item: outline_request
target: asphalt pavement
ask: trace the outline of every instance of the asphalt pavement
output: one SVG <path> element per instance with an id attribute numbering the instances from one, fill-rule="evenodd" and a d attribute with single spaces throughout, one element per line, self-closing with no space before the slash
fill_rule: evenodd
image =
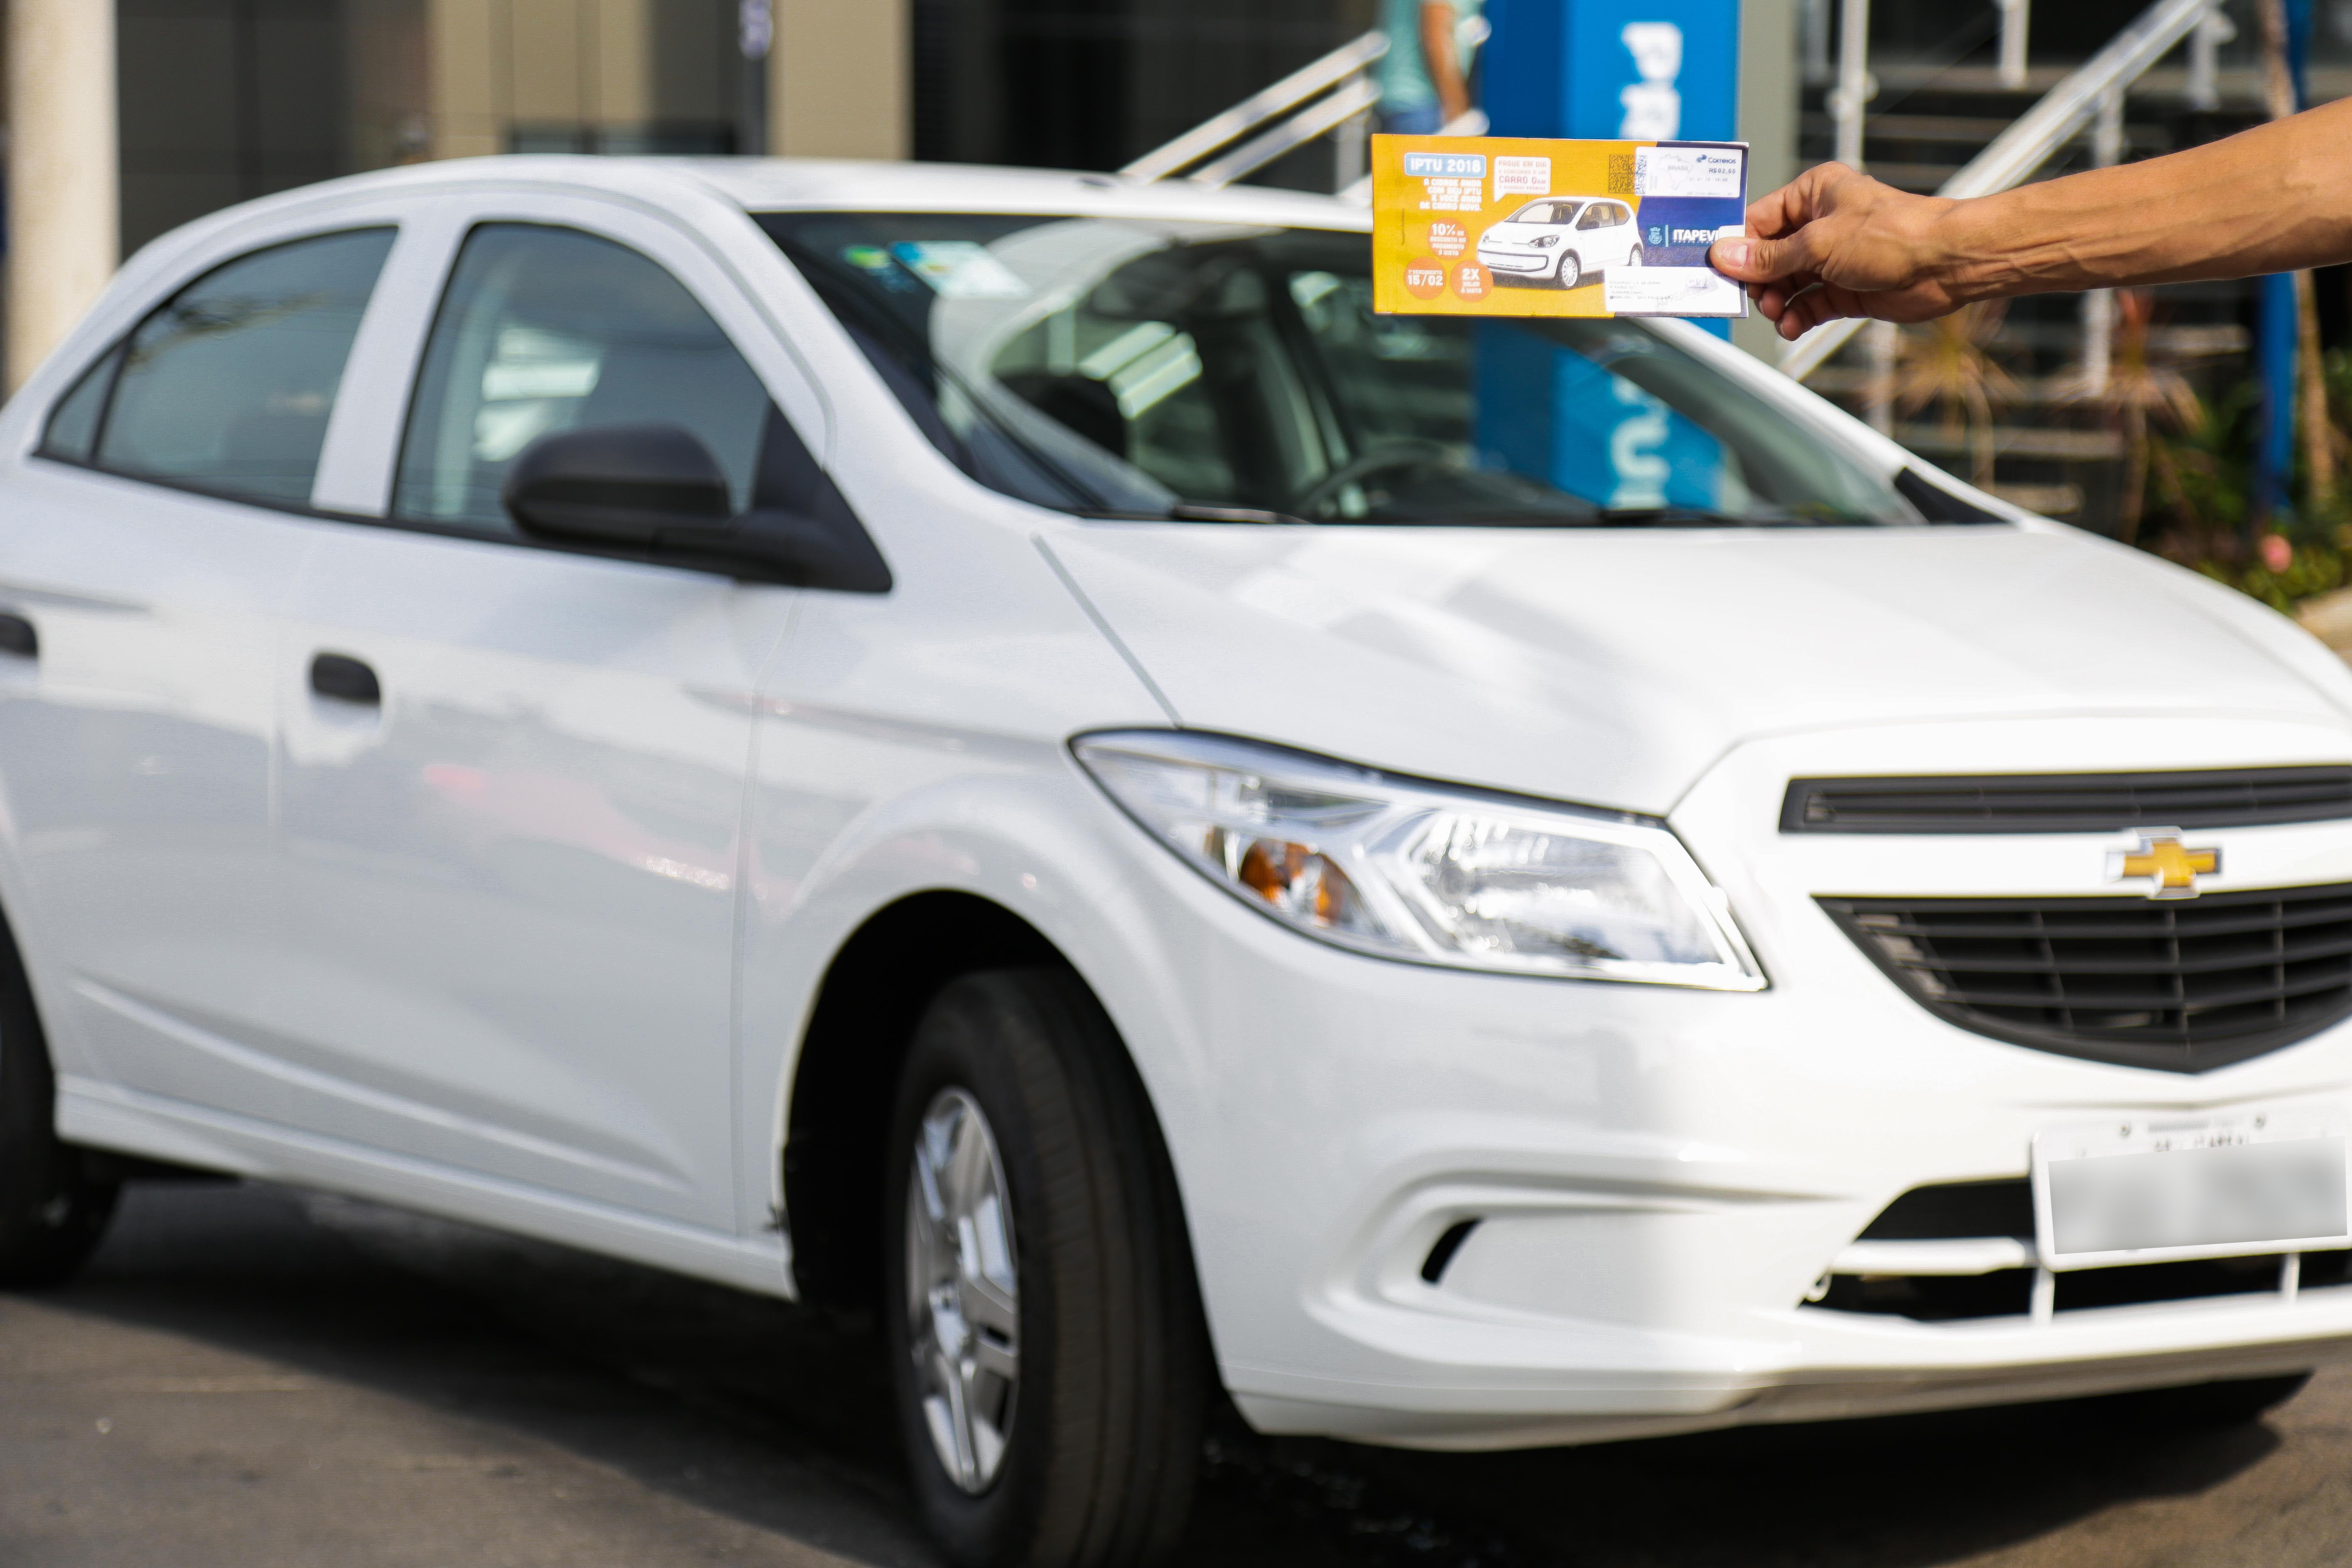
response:
<path id="1" fill-rule="evenodd" d="M 0 1563 L 8 1568 L 667 1568 L 678 1563 L 929 1565 L 885 1419 L 874 1337 L 859 1326 L 607 1260 L 357 1203 L 263 1186 L 135 1186 L 106 1246 L 82 1279 L 60 1291 L 0 1296 Z M 2352 1369 L 2328 1372 L 2262 1425 L 2189 1431 L 2128 1398 L 1494 1456 L 1414 1455 L 1223 1432 L 1212 1442 L 1185 1563 L 1234 1567 L 1431 1564 L 1435 1568 L 2173 1568 L 2186 1564 L 2336 1565 L 2352 1560 Z"/>

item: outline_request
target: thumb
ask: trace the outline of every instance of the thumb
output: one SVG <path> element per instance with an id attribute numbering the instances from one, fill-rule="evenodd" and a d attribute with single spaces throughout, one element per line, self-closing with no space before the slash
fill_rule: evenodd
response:
<path id="1" fill-rule="evenodd" d="M 1809 226 L 1784 238 L 1769 239 L 1752 237 L 1717 241 L 1710 248 L 1709 261 L 1715 268 L 1729 278 L 1742 282 L 1767 283 L 1811 270 L 1811 263 Z"/>

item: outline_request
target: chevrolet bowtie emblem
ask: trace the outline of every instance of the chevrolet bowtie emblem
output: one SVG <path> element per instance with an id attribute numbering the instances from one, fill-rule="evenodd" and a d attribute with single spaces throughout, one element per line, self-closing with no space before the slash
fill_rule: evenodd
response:
<path id="1" fill-rule="evenodd" d="M 2147 897 L 2161 900 L 2192 899 L 2198 896 L 2197 877 L 2220 873 L 2221 860 L 2219 847 L 2185 847 L 2178 829 L 2160 828 L 2147 830 L 2133 847 L 2108 852 L 2106 859 L 2106 879 L 2112 882 L 2148 878 Z"/>

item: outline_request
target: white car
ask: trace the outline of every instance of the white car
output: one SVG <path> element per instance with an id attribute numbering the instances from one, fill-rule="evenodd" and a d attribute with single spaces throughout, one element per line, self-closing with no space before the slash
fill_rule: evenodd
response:
<path id="1" fill-rule="evenodd" d="M 1481 234 L 1475 248 L 1475 258 L 1497 276 L 1526 278 L 1569 289 L 1589 282 L 1612 268 L 1643 266 L 1642 235 L 1631 205 L 1618 200 L 1555 197 L 1531 202 Z"/>
<path id="2" fill-rule="evenodd" d="M 2212 1408 L 2252 1412 L 2348 1343 L 2345 1156 L 2352 1050 L 2352 674 L 2280 616 L 2204 579 L 1968 490 L 1706 332 L 1678 321 L 1477 321 L 1374 315 L 1361 212 L 1318 197 L 961 167 L 479 158 L 341 181 L 221 212 L 149 246 L 0 416 L 1 1272 L 18 1284 L 62 1277 L 91 1248 L 136 1159 L 313 1185 L 539 1236 L 779 1296 L 879 1308 L 922 1511 L 959 1563 L 1137 1563 L 1165 1549 L 1183 1518 L 1204 1404 L 1220 1385 L 1260 1431 L 1474 1449 L 2199 1384 Z"/>

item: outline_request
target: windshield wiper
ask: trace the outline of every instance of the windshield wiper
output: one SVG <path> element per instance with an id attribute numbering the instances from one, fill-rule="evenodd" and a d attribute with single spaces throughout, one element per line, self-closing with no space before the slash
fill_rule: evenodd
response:
<path id="1" fill-rule="evenodd" d="M 1780 512 L 1735 514 L 1705 508 L 1659 507 L 1604 509 L 1596 521 L 1607 526 L 1709 527 L 1842 527 L 1874 525 L 1878 520 L 1854 516 L 1818 517 Z"/>
<path id="2" fill-rule="evenodd" d="M 1178 502 L 1160 511 L 1092 510 L 1077 514 L 1092 520 L 1134 521 L 1193 521 L 1236 524 L 1314 526 L 1308 520 L 1287 513 L 1257 509 L 1206 506 Z"/>

